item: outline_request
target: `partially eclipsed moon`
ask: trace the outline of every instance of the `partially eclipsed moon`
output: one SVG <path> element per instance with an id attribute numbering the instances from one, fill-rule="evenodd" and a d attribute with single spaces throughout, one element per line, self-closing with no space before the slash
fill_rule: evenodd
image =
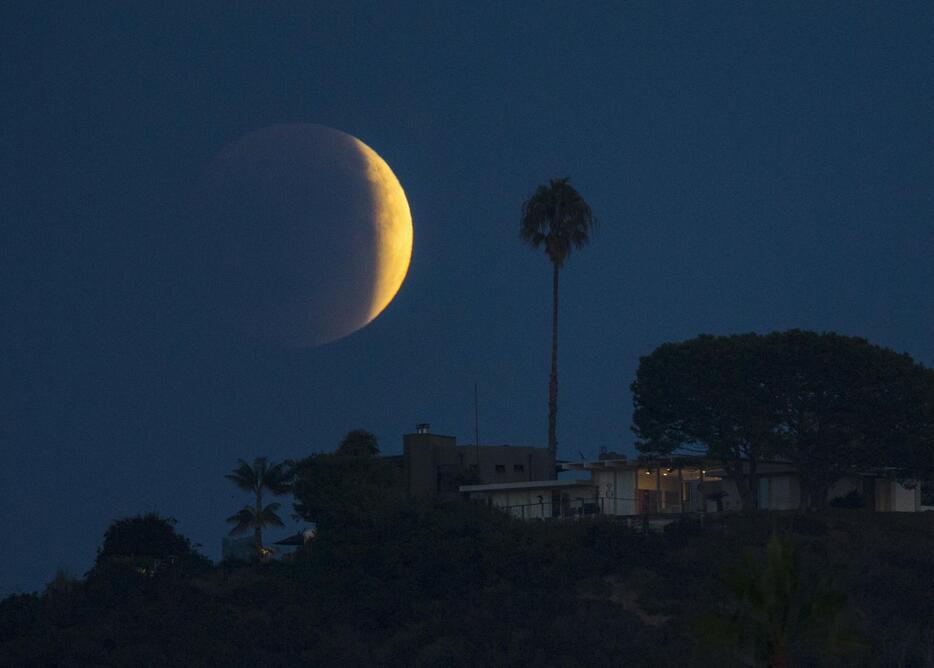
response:
<path id="1" fill-rule="evenodd" d="M 403 189 L 388 165 L 373 149 L 351 135 L 318 125 L 294 124 L 269 127 L 250 134 L 226 147 L 210 164 L 200 190 L 199 211 L 211 281 L 210 291 L 218 322 L 233 327 L 251 339 L 291 346 L 313 346 L 340 339 L 372 322 L 394 298 L 406 276 L 412 252 L 413 231 L 410 211 Z"/>

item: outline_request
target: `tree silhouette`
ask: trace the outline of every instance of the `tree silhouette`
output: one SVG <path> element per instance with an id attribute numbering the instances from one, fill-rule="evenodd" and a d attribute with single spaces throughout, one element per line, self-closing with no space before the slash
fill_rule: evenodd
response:
<path id="1" fill-rule="evenodd" d="M 254 531 L 255 547 L 259 556 L 263 552 L 262 531 L 265 526 L 285 526 L 276 512 L 282 505 L 276 502 L 263 506 L 263 491 L 267 490 L 277 495 L 287 493 L 290 488 L 290 481 L 283 462 L 270 465 L 266 457 L 257 457 L 252 466 L 243 460 L 238 460 L 239 466 L 231 473 L 225 476 L 241 489 L 254 494 L 255 500 L 254 506 L 249 504 L 233 515 L 227 518 L 227 522 L 236 524 L 230 533 L 235 534 L 243 533 L 252 527 Z"/>
<path id="2" fill-rule="evenodd" d="M 379 454 L 378 440 L 374 434 L 363 429 L 354 429 L 346 434 L 338 448 L 336 454 L 343 456 L 366 458 L 373 457 Z"/>
<path id="3" fill-rule="evenodd" d="M 590 207 L 576 190 L 569 184 L 569 178 L 551 179 L 548 184 L 539 186 L 531 197 L 523 204 L 520 225 L 520 238 L 536 249 L 543 247 L 553 266 L 552 289 L 552 337 L 551 368 L 548 401 L 548 446 L 553 462 L 556 458 L 557 442 L 556 428 L 557 414 L 558 379 L 557 371 L 559 272 L 574 248 L 583 248 L 588 242 L 596 223 Z"/>

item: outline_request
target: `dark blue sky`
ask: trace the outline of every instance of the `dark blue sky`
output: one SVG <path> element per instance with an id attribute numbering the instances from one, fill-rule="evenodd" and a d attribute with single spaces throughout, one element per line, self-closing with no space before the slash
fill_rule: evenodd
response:
<path id="1" fill-rule="evenodd" d="M 5 3 L 0 17 L 2 264 L 0 439 L 0 594 L 40 587 L 60 566 L 83 574 L 107 525 L 116 517 L 152 510 L 178 518 L 178 528 L 216 558 L 227 517 L 245 501 L 223 476 L 240 456 L 294 457 L 333 448 L 346 430 L 362 426 L 379 434 L 384 453 L 400 452 L 402 435 L 420 421 L 472 441 L 474 381 L 480 385 L 481 441 L 545 444 L 551 271 L 544 255 L 521 246 L 516 234 L 522 200 L 549 177 L 569 175 L 602 222 L 592 246 L 573 256 L 562 275 L 559 440 L 564 457 L 630 447 L 631 384 L 638 359 L 661 343 L 697 335 L 803 327 L 860 335 L 934 365 L 934 10 L 929 3 L 433 3 L 340 3 L 273 13 L 256 3 L 249 9 L 130 9 L 98 3 L 55 12 Z M 316 122 L 351 133 L 379 151 L 400 178 L 414 214 L 415 244 L 410 274 L 393 304 L 371 326 L 335 344 L 302 352 L 252 347 L 202 337 L 189 324 L 199 310 L 199 267 L 188 247 L 190 185 L 225 143 L 258 128 L 282 122 Z"/>

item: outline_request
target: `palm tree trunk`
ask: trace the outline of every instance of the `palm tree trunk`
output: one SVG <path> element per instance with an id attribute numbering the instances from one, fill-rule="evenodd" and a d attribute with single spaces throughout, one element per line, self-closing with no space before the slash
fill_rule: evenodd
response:
<path id="1" fill-rule="evenodd" d="M 255 521 L 254 530 L 254 539 L 257 556 L 257 558 L 262 558 L 262 513 L 262 495 L 261 491 L 257 491 L 256 496 Z"/>
<path id="2" fill-rule="evenodd" d="M 556 477 L 555 469 L 557 442 L 556 429 L 558 385 L 557 359 L 558 343 L 558 331 L 559 267 L 557 263 L 553 263 L 553 297 L 552 330 L 551 371 L 549 386 L 548 413 L 548 447 L 551 464 L 550 477 Z"/>

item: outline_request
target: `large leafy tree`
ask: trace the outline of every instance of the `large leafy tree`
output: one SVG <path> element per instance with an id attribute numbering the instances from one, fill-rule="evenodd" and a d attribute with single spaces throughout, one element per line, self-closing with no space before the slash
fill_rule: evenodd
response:
<path id="1" fill-rule="evenodd" d="M 934 452 L 933 398 L 934 372 L 915 362 L 910 356 L 874 345 L 861 338 L 794 330 L 770 334 L 762 339 L 763 355 L 768 361 L 768 381 L 775 431 L 782 439 L 782 455 L 796 465 L 802 485 L 802 504 L 815 509 L 826 505 L 829 487 L 845 474 L 866 469 L 886 469 L 897 476 L 908 477 L 920 474 L 930 466 Z"/>
<path id="2" fill-rule="evenodd" d="M 633 426 L 643 452 L 661 454 L 695 448 L 721 461 L 736 483 L 746 508 L 754 507 L 756 465 L 764 458 L 779 458 L 795 464 L 801 485 L 802 507 L 821 508 L 833 483 L 848 474 L 884 468 L 904 477 L 918 474 L 934 462 L 934 388 L 934 373 L 906 356 L 874 345 L 859 338 L 794 330 L 762 336 L 753 334 L 725 337 L 704 336 L 678 344 L 665 344 L 641 361 L 633 388 L 635 408 Z"/>
<path id="3" fill-rule="evenodd" d="M 304 519 L 326 526 L 358 516 L 371 516 L 379 513 L 404 495 L 403 472 L 395 460 L 377 457 L 379 449 L 375 435 L 361 428 L 347 433 L 334 453 L 320 453 L 292 463 L 294 507 L 297 514 Z"/>
<path id="4" fill-rule="evenodd" d="M 164 518 L 155 513 L 149 513 L 115 520 L 105 532 L 103 543 L 98 551 L 94 568 L 103 568 L 113 564 L 128 564 L 149 573 L 160 568 L 176 565 L 184 567 L 209 565 L 208 560 L 194 550 L 189 540 L 176 532 L 174 518 Z"/>
<path id="5" fill-rule="evenodd" d="M 254 504 L 248 504 L 226 520 L 234 525 L 231 534 L 240 534 L 250 529 L 254 531 L 255 547 L 259 555 L 263 552 L 262 529 L 268 526 L 285 526 L 277 513 L 282 504 L 275 502 L 263 506 L 263 494 L 265 490 L 277 495 L 290 491 L 290 474 L 286 469 L 286 463 L 270 464 L 266 457 L 257 457 L 251 465 L 241 459 L 237 468 L 225 476 L 241 489 L 254 495 Z"/>
<path id="6" fill-rule="evenodd" d="M 777 440 L 773 432 L 772 410 L 767 387 L 762 378 L 764 360 L 759 353 L 759 338 L 754 335 L 738 335 L 727 337 L 701 336 L 685 342 L 664 344 L 648 356 L 641 358 L 636 379 L 632 386 L 634 400 L 633 429 L 639 438 L 638 450 L 652 456 L 666 456 L 675 452 L 703 454 L 719 461 L 736 485 L 744 511 L 755 510 L 757 503 L 757 473 L 760 461 L 776 454 Z"/>
<path id="7" fill-rule="evenodd" d="M 372 433 L 363 429 L 356 429 L 347 433 L 341 442 L 336 452 L 338 455 L 358 458 L 368 458 L 373 457 L 379 454 L 378 438 Z"/>
<path id="8" fill-rule="evenodd" d="M 596 222 L 589 205 L 570 184 L 568 178 L 559 178 L 539 187 L 523 204 L 520 225 L 520 238 L 535 249 L 543 248 L 552 264 L 552 334 L 551 367 L 548 398 L 548 448 L 554 461 L 556 457 L 557 443 L 556 425 L 557 421 L 558 375 L 557 367 L 558 339 L 559 273 L 574 248 L 581 248 L 589 242 Z"/>

